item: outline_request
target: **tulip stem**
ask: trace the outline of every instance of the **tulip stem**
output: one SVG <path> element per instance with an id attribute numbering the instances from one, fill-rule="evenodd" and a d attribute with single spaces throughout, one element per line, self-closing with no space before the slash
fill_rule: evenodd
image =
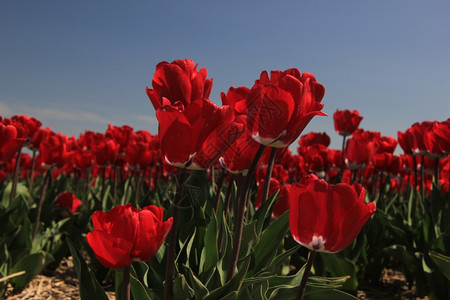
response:
<path id="1" fill-rule="evenodd" d="M 313 250 L 309 252 L 309 257 L 306 265 L 305 268 L 302 279 L 300 284 L 299 289 L 297 296 L 297 300 L 302 300 L 304 296 L 305 293 L 307 280 L 309 276 L 311 268 L 313 264 L 317 252 Z"/>
<path id="2" fill-rule="evenodd" d="M 227 281 L 231 280 L 234 276 L 237 267 L 237 263 L 241 244 L 244 219 L 244 213 L 246 206 L 247 208 L 248 191 L 250 187 L 257 164 L 264 150 L 265 146 L 261 144 L 249 168 L 246 176 L 243 185 L 240 184 L 238 188 L 237 201 L 237 209 L 235 217 L 235 225 L 233 237 L 233 246 L 231 259 L 229 267 L 227 274 Z"/>
<path id="3" fill-rule="evenodd" d="M 224 205 L 222 210 L 223 220 L 226 220 L 228 212 L 229 204 L 231 196 L 231 192 L 232 192 L 235 180 L 235 174 L 231 174 L 230 181 L 229 181 L 225 197 Z M 218 247 L 219 255 L 220 255 L 222 251 L 223 241 L 223 235 L 224 225 L 222 224 L 219 229 L 218 238 Z"/>
<path id="4" fill-rule="evenodd" d="M 16 195 L 17 185 L 19 172 L 20 166 L 20 159 L 22 147 L 17 151 L 17 153 L 16 160 L 14 170 L 13 180 L 10 197 L 10 203 L 12 203 Z"/>
<path id="5" fill-rule="evenodd" d="M 262 205 L 264 201 L 268 198 L 269 194 L 270 180 L 272 176 L 273 168 L 275 157 L 276 152 L 277 148 L 272 148 L 266 172 L 266 174 L 263 191 L 261 202 L 261 206 Z"/>
<path id="6" fill-rule="evenodd" d="M 130 300 L 130 266 L 127 266 L 123 268 L 123 272 L 122 291 L 122 300 Z"/>
<path id="7" fill-rule="evenodd" d="M 32 152 L 32 157 L 30 173 L 29 188 L 29 204 L 31 204 L 32 200 L 32 192 L 34 180 L 34 175 L 36 156 L 36 150 L 33 149 Z"/>
<path id="8" fill-rule="evenodd" d="M 420 177 L 421 179 L 420 184 L 421 198 L 423 202 L 425 197 L 424 182 L 424 155 L 421 155 L 421 160 Z"/>
<path id="9" fill-rule="evenodd" d="M 217 212 L 219 207 L 221 196 L 221 194 L 224 182 L 226 176 L 226 172 L 225 170 L 221 170 L 221 173 L 219 178 L 218 179 L 216 195 L 214 210 L 215 215 L 217 215 Z"/>
<path id="10" fill-rule="evenodd" d="M 177 177 L 177 186 L 176 193 L 173 205 L 172 215 L 173 221 L 172 227 L 170 233 L 168 249 L 167 258 L 165 279 L 164 290 L 164 300 L 169 300 L 173 299 L 173 277 L 175 264 L 175 260 L 177 240 L 178 221 L 179 213 L 179 206 L 182 199 L 182 190 L 183 186 L 186 176 L 186 169 L 182 168 L 178 168 Z"/>
<path id="11" fill-rule="evenodd" d="M 45 197 L 51 174 L 51 169 L 48 169 L 45 177 L 41 192 L 40 199 L 38 204 L 36 217 L 34 231 L 33 229 L 32 241 L 34 241 L 35 237 L 36 237 L 39 226 L 40 219 L 43 202 Z"/>

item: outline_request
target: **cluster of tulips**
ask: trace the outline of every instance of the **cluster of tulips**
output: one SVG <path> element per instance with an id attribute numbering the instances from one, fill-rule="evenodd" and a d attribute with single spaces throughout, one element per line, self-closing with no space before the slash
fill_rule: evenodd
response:
<path id="1" fill-rule="evenodd" d="M 369 244 L 368 236 L 376 225 L 366 229 L 364 237 L 358 235 L 377 209 L 382 214 L 374 223 L 387 221 L 393 201 L 403 201 L 407 208 L 410 228 L 427 212 L 424 202 L 434 203 L 437 196 L 441 202 L 433 224 L 440 227 L 434 238 L 446 244 L 443 237 L 450 233 L 446 212 L 450 212 L 449 184 L 450 170 L 450 120 L 416 123 L 395 138 L 358 128 L 363 118 L 358 111 L 338 110 L 333 114 L 335 130 L 342 138 L 342 149 L 329 149 L 330 137 L 325 133 L 310 133 L 300 136 L 296 155 L 287 148 L 299 137 L 314 116 L 327 116 L 322 112 L 325 89 L 311 73 L 302 73 L 296 68 L 280 71 L 263 72 L 252 87 L 232 87 L 221 95 L 222 107 L 209 100 L 212 84 L 205 68 L 200 69 L 189 59 L 158 63 L 150 88 L 146 89 L 159 121 L 158 134 L 109 125 L 105 133 L 86 131 L 77 138 L 55 133 L 35 118 L 22 116 L 0 118 L 0 183 L 3 189 L 2 211 L 7 211 L 18 198 L 25 198 L 33 220 L 32 242 L 45 234 L 49 225 L 41 220 L 42 207 L 51 202 L 60 211 L 59 220 L 72 219 L 73 225 L 80 228 L 78 243 L 67 241 L 74 260 L 83 266 L 84 260 L 77 248 L 85 247 L 97 264 L 97 278 L 101 268 L 122 269 L 116 289 L 122 299 L 160 299 L 275 299 L 283 296 L 296 299 L 337 296 L 350 300 L 355 287 L 344 283 L 348 278 L 335 276 L 356 275 L 359 256 Z M 78 267 L 81 297 L 104 296 L 94 275 Z M 446 247 L 431 248 L 440 275 L 446 276 Z M 346 263 L 346 255 L 355 257 L 351 274 L 343 274 L 339 267 Z M 315 275 L 328 272 L 333 278 L 309 277 L 313 265 Z M 58 178 L 64 178 L 64 190 L 54 191 Z M 366 263 L 384 265 L 373 257 L 366 253 Z M 290 244 L 294 241 L 309 250 L 309 254 Z M 403 150 L 403 155 L 393 154 L 398 143 Z M 342 252 L 348 248 L 338 260 L 328 253 Z M 351 294 L 341 292 L 338 288 L 342 283 Z M 423 290 L 430 295 L 437 295 L 432 288 Z M 385 238 L 387 243 L 396 238 L 393 234 Z M 314 264 L 317 252 L 324 255 Z M 54 194 L 47 195 L 53 185 Z M 19 187 L 27 185 L 26 193 Z M 410 280 L 418 284 L 416 277 Z"/>

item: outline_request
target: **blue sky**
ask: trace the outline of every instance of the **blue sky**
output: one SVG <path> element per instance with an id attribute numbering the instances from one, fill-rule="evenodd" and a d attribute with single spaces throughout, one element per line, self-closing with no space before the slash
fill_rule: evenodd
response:
<path id="1" fill-rule="evenodd" d="M 157 123 L 154 110 L 145 92 L 145 86 L 150 85 L 156 64 L 163 60 L 170 61 L 180 58 L 191 58 L 202 67 L 206 67 L 214 82 L 210 99 L 220 105 L 220 92 L 227 91 L 230 86 L 251 86 L 262 70 L 288 69 L 295 66 L 303 72 L 311 72 L 326 88 L 323 111 L 330 117 L 315 117 L 304 131 L 327 132 L 331 138 L 333 148 L 340 148 L 341 139 L 334 131 L 332 115 L 336 109 L 358 109 L 364 117 L 360 127 L 397 137 L 397 130 L 405 131 L 412 123 L 427 120 L 444 120 L 450 117 L 450 1 L 382 0 L 373 1 L 347 0 L 299 1 L 100 1 L 0 1 L 0 115 L 6 117 L 16 114 L 35 116 L 54 131 L 77 136 L 86 129 L 105 132 L 108 122 L 118 126 L 128 124 L 137 130 L 144 129 L 157 134 Z"/>

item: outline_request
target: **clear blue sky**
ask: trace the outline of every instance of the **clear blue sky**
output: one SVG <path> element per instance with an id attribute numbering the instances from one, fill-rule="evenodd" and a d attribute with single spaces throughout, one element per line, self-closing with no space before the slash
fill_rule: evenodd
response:
<path id="1" fill-rule="evenodd" d="M 150 85 L 156 64 L 163 60 L 171 61 L 180 58 L 191 58 L 202 67 L 206 67 L 214 82 L 210 100 L 220 104 L 220 92 L 227 91 L 230 86 L 251 86 L 262 70 L 298 68 L 303 72 L 311 72 L 326 88 L 323 111 L 330 117 L 315 117 L 304 131 L 328 132 L 332 141 L 331 147 L 340 148 L 341 138 L 334 132 L 332 115 L 336 109 L 358 109 L 364 117 L 360 127 L 396 137 L 398 130 L 404 131 L 414 122 L 428 120 L 444 120 L 450 117 L 450 1 L 387 0 L 261 1 L 84 1 L 8 1 L 0 1 L 0 115 L 7 117 L 17 114 L 25 114 L 36 117 L 57 132 L 77 136 L 86 129 L 104 132 L 109 122 L 116 125 L 129 124 L 137 130 L 144 129 L 157 134 L 157 123 L 154 110 L 145 92 L 145 86 Z"/>

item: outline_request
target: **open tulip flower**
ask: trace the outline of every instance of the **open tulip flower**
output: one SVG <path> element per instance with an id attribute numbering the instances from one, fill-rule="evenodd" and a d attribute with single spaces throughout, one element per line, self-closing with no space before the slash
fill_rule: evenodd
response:
<path id="1" fill-rule="evenodd" d="M 232 108 L 228 106 L 217 107 L 214 103 L 207 99 L 198 99 L 185 106 L 179 101 L 175 106 L 171 105 L 169 101 L 165 98 L 165 105 L 157 109 L 156 114 L 159 121 L 159 132 L 162 155 L 167 162 L 172 165 L 183 168 L 198 169 L 205 169 L 209 167 L 219 160 L 220 156 L 229 148 L 244 131 L 244 125 L 236 119 Z"/>
<path id="2" fill-rule="evenodd" d="M 75 194 L 69 192 L 66 192 L 58 194 L 56 201 L 56 206 L 59 208 L 63 208 L 66 215 L 69 214 L 73 214 L 77 211 L 81 204 L 81 200 L 77 199 L 75 195 Z"/>
<path id="3" fill-rule="evenodd" d="M 350 185 L 342 183 L 336 185 L 328 184 L 326 181 L 318 179 L 312 179 L 304 185 L 297 183 L 292 185 L 289 191 L 290 212 L 289 217 L 290 230 L 293 237 L 297 242 L 313 251 L 334 253 L 345 249 L 356 237 L 367 220 L 373 215 L 376 210 L 375 203 L 365 203 L 365 189 L 358 184 Z"/>
<path id="4" fill-rule="evenodd" d="M 360 114 L 358 110 L 336 110 L 333 116 L 335 130 L 338 134 L 343 136 L 347 136 L 351 134 L 357 130 L 359 125 L 363 118 Z"/>
<path id="5" fill-rule="evenodd" d="M 325 89 L 323 85 L 317 82 L 313 74 L 309 73 L 303 73 L 302 75 L 298 69 L 294 68 L 283 71 L 271 71 L 270 78 L 266 71 L 262 72 L 259 79 L 256 82 L 247 98 L 248 116 L 248 127 L 251 132 L 252 137 L 262 145 L 278 148 L 283 148 L 288 146 L 297 139 L 307 125 L 315 115 L 327 115 L 321 111 L 324 105 L 320 103 L 325 93 Z"/>
<path id="6" fill-rule="evenodd" d="M 166 98 L 170 100 L 173 105 L 176 102 L 181 102 L 184 106 L 188 105 L 193 101 L 200 98 L 209 98 L 212 87 L 212 79 L 207 79 L 207 68 L 202 68 L 197 72 L 197 66 L 191 59 L 179 59 L 170 63 L 163 61 L 158 64 L 152 81 L 153 90 L 147 87 L 146 91 L 156 111 L 156 109 L 163 105 L 163 98 Z"/>
<path id="7" fill-rule="evenodd" d="M 88 233 L 86 238 L 100 263 L 109 268 L 121 268 L 130 266 L 135 258 L 142 261 L 146 261 L 152 258 L 157 252 L 165 240 L 172 226 L 172 217 L 163 222 L 163 209 L 150 204 L 141 210 L 134 208 L 129 204 L 117 206 L 107 213 L 100 211 L 95 211 L 92 217 L 94 230 Z"/>

